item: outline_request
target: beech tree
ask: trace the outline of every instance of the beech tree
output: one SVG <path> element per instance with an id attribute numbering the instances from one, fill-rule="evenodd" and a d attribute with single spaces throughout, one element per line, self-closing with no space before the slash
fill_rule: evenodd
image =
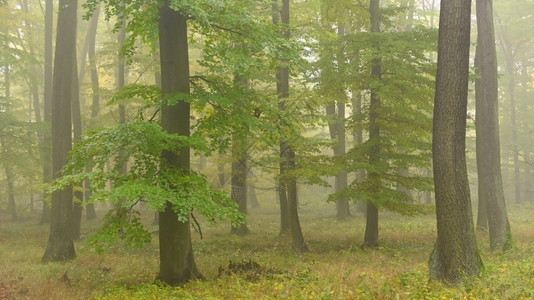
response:
<path id="1" fill-rule="evenodd" d="M 67 155 L 72 146 L 71 113 L 74 79 L 78 75 L 74 72 L 76 61 L 76 35 L 77 13 L 77 0 L 60 0 L 59 5 L 59 12 L 57 24 L 56 47 L 52 96 L 52 173 L 54 178 L 59 178 L 63 167 L 67 161 Z M 72 259 L 76 256 L 74 248 L 72 229 L 73 216 L 73 196 L 71 187 L 67 186 L 52 193 L 50 233 L 47 247 L 43 257 L 43 261 L 56 261 Z"/>
<path id="2" fill-rule="evenodd" d="M 464 277 L 469 277 L 477 275 L 482 271 L 483 265 L 478 248 L 475 235 L 466 165 L 465 146 L 469 61 L 471 1 L 461 0 L 441 1 L 438 47 L 438 59 L 434 107 L 432 147 L 436 204 L 437 228 L 437 240 L 429 260 L 430 279 L 441 280 L 451 284 L 456 284 L 462 281 Z"/>
<path id="3" fill-rule="evenodd" d="M 483 213 L 487 214 L 486 220 L 489 224 L 490 243 L 492 250 L 508 250 L 514 245 L 508 220 L 502 181 L 500 155 L 498 95 L 497 60 L 494 33 L 492 0 L 476 0 L 477 26 L 477 41 L 475 61 L 475 67 L 478 76 L 475 80 L 476 104 L 476 150 L 478 181 L 479 215 L 479 223 Z M 485 227 L 486 223 L 476 225 Z"/>

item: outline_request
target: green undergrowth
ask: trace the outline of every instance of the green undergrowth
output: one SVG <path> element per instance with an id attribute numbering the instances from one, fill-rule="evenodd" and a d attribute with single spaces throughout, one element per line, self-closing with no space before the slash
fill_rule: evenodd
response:
<path id="1" fill-rule="evenodd" d="M 336 221 L 332 205 L 303 203 L 301 210 L 301 223 L 310 252 L 299 255 L 292 253 L 288 237 L 278 237 L 278 216 L 275 205 L 262 204 L 261 208 L 251 209 L 248 224 L 251 233 L 245 237 L 229 234 L 229 224 L 212 225 L 199 219 L 203 236 L 193 230 L 195 258 L 199 269 L 207 279 L 203 281 L 192 281 L 181 287 L 170 287 L 155 281 L 158 265 L 157 227 L 152 226 L 153 242 L 138 249 L 130 249 L 118 244 L 100 254 L 88 245 L 89 237 L 99 226 L 101 221 L 83 222 L 82 241 L 76 242 L 77 258 L 68 262 L 44 264 L 40 260 L 48 239 L 48 225 L 37 225 L 38 216 L 29 214 L 21 222 L 11 222 L 7 216 L 0 216 L 0 299 L 534 299 L 534 208 L 528 205 L 511 207 L 509 214 L 517 249 L 506 253 L 490 253 L 487 232 L 477 232 L 478 241 L 487 272 L 479 277 L 468 279 L 459 287 L 448 287 L 438 282 L 428 282 L 427 261 L 436 237 L 434 216 L 421 216 L 409 218 L 386 212 L 380 214 L 380 247 L 373 249 L 360 249 L 364 228 L 364 217 L 354 211 L 355 216 L 345 221 Z M 144 223 L 150 224 L 154 215 L 148 211 L 143 213 Z"/>

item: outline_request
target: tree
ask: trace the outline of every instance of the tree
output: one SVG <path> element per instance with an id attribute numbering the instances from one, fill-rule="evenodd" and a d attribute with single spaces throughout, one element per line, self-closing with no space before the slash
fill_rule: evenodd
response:
<path id="1" fill-rule="evenodd" d="M 187 26 L 186 17 L 171 8 L 167 0 L 159 10 L 159 41 L 162 87 L 162 97 L 170 96 L 177 93 L 189 94 L 189 67 Z M 166 202 L 164 211 L 160 212 L 159 219 L 160 263 L 160 269 L 157 279 L 172 285 L 181 284 L 192 279 L 203 277 L 198 270 L 194 260 L 191 239 L 189 216 L 185 221 L 179 220 L 171 202 Z M 190 104 L 181 97 L 176 104 L 164 104 L 162 111 L 162 127 L 165 131 L 188 137 L 190 133 Z M 168 163 L 186 173 L 190 172 L 190 155 L 189 148 L 183 147 L 178 155 L 164 151 L 162 156 Z"/>
<path id="2" fill-rule="evenodd" d="M 302 232 L 298 215 L 298 200 L 296 178 L 295 171 L 296 167 L 294 150 L 287 136 L 284 132 L 284 127 L 289 126 L 281 119 L 280 148 L 280 179 L 279 183 L 282 224 L 283 226 L 284 218 L 287 223 L 287 227 L 291 235 L 292 247 L 296 252 L 300 252 L 307 251 Z M 277 92 L 279 100 L 278 107 L 282 115 L 286 108 L 286 100 L 289 96 L 289 68 L 286 66 L 279 66 L 277 74 Z M 284 26 L 281 33 L 285 39 L 289 39 L 290 35 L 289 26 L 290 17 L 289 0 L 282 0 L 282 4 L 279 11 L 278 1 L 273 0 L 273 9 L 275 12 L 275 16 L 280 15 L 281 24 Z"/>
<path id="3" fill-rule="evenodd" d="M 451 284 L 456 284 L 462 281 L 464 276 L 469 277 L 479 274 L 484 267 L 477 246 L 472 215 L 466 164 L 465 145 L 469 61 L 471 1 L 459 0 L 441 1 L 438 47 L 438 60 L 433 123 L 434 123 L 432 144 L 437 223 L 437 240 L 429 260 L 430 280 L 441 280 Z"/>
<path id="4" fill-rule="evenodd" d="M 56 47 L 52 96 L 52 171 L 54 178 L 60 178 L 61 170 L 67 161 L 67 155 L 72 146 L 71 129 L 71 106 L 73 79 L 75 67 L 76 61 L 76 34 L 77 12 L 77 0 L 59 0 L 59 12 L 57 24 Z M 73 201 L 72 188 L 66 186 L 64 189 L 55 191 L 52 194 L 50 233 L 47 247 L 43 257 L 43 261 L 58 261 L 71 259 L 76 256 L 73 243 L 72 228 Z"/>
<path id="5" fill-rule="evenodd" d="M 374 145 L 369 148 L 369 163 L 376 165 L 380 159 L 380 135 L 379 114 L 381 101 L 375 90 L 371 89 L 371 97 L 369 111 L 369 141 Z M 366 224 L 364 238 L 364 246 L 369 247 L 375 247 L 378 242 L 378 209 L 374 203 L 367 203 L 366 220 Z M 370 0 L 370 6 L 371 32 L 380 32 L 380 4 L 379 0 Z M 380 81 L 382 71 L 381 70 L 380 59 L 375 56 L 372 67 L 371 76 Z M 369 179 L 371 184 L 371 188 L 374 192 L 378 192 L 380 183 L 380 178 L 376 172 L 369 172 Z"/>
<path id="6" fill-rule="evenodd" d="M 497 61 L 494 33 L 492 0 L 476 0 L 477 27 L 478 31 L 475 62 L 477 77 L 475 81 L 476 103 L 476 150 L 478 181 L 479 210 L 488 214 L 487 221 L 489 223 L 490 243 L 492 250 L 507 250 L 513 247 L 513 241 L 508 220 L 504 195 L 501 171 L 500 156 L 499 122 L 498 109 L 498 94 Z"/>
<path id="7" fill-rule="evenodd" d="M 44 123 L 50 126 L 52 119 L 52 94 L 53 60 L 53 11 L 53 0 L 47 0 L 45 1 L 44 52 L 44 90 L 43 101 L 44 105 L 43 118 Z M 50 128 L 43 133 L 43 183 L 50 183 L 52 179 L 52 167 L 50 162 L 52 161 L 51 142 Z M 40 224 L 48 223 L 50 220 L 50 209 L 48 201 L 43 201 L 43 209 Z"/>

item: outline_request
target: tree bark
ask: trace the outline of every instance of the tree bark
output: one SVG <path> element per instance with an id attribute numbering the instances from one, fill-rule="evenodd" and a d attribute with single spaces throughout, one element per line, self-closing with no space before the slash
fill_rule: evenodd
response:
<path id="1" fill-rule="evenodd" d="M 165 0 L 159 11 L 159 24 L 160 58 L 162 82 L 162 96 L 177 93 L 189 93 L 189 65 L 186 17 L 169 7 L 169 0 Z M 179 221 L 176 213 L 173 209 L 171 202 L 167 202 L 164 211 L 160 212 L 159 218 L 160 269 L 157 279 L 171 285 L 177 285 L 182 284 L 190 280 L 203 277 L 197 269 L 193 254 L 189 219 L 185 222 Z M 162 128 L 168 132 L 184 136 L 190 136 L 190 104 L 183 100 L 173 105 L 164 104 L 162 108 Z M 178 155 L 166 152 L 162 153 L 162 158 L 170 165 L 180 169 L 185 173 L 190 172 L 190 151 L 189 147 L 183 147 Z"/>
<path id="2" fill-rule="evenodd" d="M 492 0 L 476 0 L 477 27 L 478 29 L 475 62 L 476 71 L 479 76 L 475 80 L 476 102 L 476 153 L 479 188 L 479 216 L 481 211 L 486 213 L 489 228 L 491 249 L 500 251 L 512 248 L 514 244 L 509 225 L 504 195 L 501 171 L 498 105 L 498 79 L 492 4 Z M 477 226 L 484 226 L 483 219 L 477 222 Z"/>
<path id="3" fill-rule="evenodd" d="M 464 277 L 470 277 L 479 274 L 484 267 L 477 247 L 472 214 L 466 163 L 465 145 L 469 60 L 471 4 L 470 0 L 451 0 L 441 2 L 438 47 L 438 58 L 433 125 L 433 156 L 434 178 L 437 225 L 437 240 L 429 260 L 429 274 L 431 280 L 441 280 L 449 284 L 459 284 Z"/>
<path id="4" fill-rule="evenodd" d="M 77 0 L 60 0 L 57 25 L 56 48 L 52 97 L 52 170 L 54 178 L 59 178 L 61 169 L 67 162 L 67 155 L 72 146 L 71 111 L 71 103 L 73 79 L 72 73 L 74 66 L 76 51 Z M 52 193 L 51 219 L 50 226 L 50 234 L 47 247 L 43 257 L 43 261 L 59 261 L 72 259 L 76 256 L 74 246 L 72 232 L 72 214 L 73 200 L 71 187 Z"/>
<path id="5" fill-rule="evenodd" d="M 380 127 L 378 122 L 379 118 L 380 104 L 381 101 L 376 92 L 376 90 L 371 89 L 369 120 L 369 140 L 372 144 L 368 154 L 370 165 L 377 165 L 380 161 Z M 366 226 L 363 245 L 366 247 L 376 247 L 378 244 L 378 210 L 374 203 L 367 203 Z M 380 15 L 379 0 L 370 0 L 370 7 L 371 32 L 380 32 Z M 369 179 L 371 183 L 371 187 L 373 193 L 378 193 L 380 182 L 379 174 L 375 172 L 369 172 Z M 381 78 L 381 67 L 379 58 L 374 58 L 371 75 L 379 81 Z"/>

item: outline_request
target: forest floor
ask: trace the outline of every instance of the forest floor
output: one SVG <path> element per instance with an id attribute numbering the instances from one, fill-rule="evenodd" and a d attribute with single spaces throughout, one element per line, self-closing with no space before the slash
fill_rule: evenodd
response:
<path id="1" fill-rule="evenodd" d="M 82 240 L 76 243 L 77 258 L 71 261 L 56 263 L 42 263 L 41 258 L 48 239 L 48 225 L 37 225 L 39 218 L 37 214 L 25 213 L 21 222 L 12 222 L 7 215 L 0 215 L 0 299 L 262 299 L 508 299 L 534 299 L 534 207 L 530 204 L 509 207 L 509 215 L 517 249 L 504 253 L 490 253 L 487 232 L 477 232 L 478 244 L 487 270 L 482 276 L 468 280 L 459 287 L 447 287 L 438 282 L 429 282 L 427 264 L 436 236 L 435 216 L 405 217 L 389 212 L 380 212 L 380 247 L 376 249 L 361 249 L 365 223 L 362 214 L 354 212 L 354 217 L 344 221 L 336 221 L 333 204 L 302 201 L 300 210 L 303 233 L 310 251 L 300 255 L 293 253 L 287 237 L 279 237 L 279 221 L 278 210 L 275 203 L 261 203 L 260 207 L 251 209 L 248 219 L 249 235 L 242 237 L 229 234 L 229 223 L 213 225 L 201 221 L 203 239 L 193 230 L 195 261 L 207 280 L 190 282 L 183 286 L 174 288 L 153 282 L 158 270 L 158 255 L 157 236 L 153 237 L 153 242 L 137 250 L 116 245 L 99 255 L 88 243 L 88 237 L 102 224 L 99 220 L 82 223 Z M 149 225 L 154 213 L 146 212 L 145 221 Z"/>

